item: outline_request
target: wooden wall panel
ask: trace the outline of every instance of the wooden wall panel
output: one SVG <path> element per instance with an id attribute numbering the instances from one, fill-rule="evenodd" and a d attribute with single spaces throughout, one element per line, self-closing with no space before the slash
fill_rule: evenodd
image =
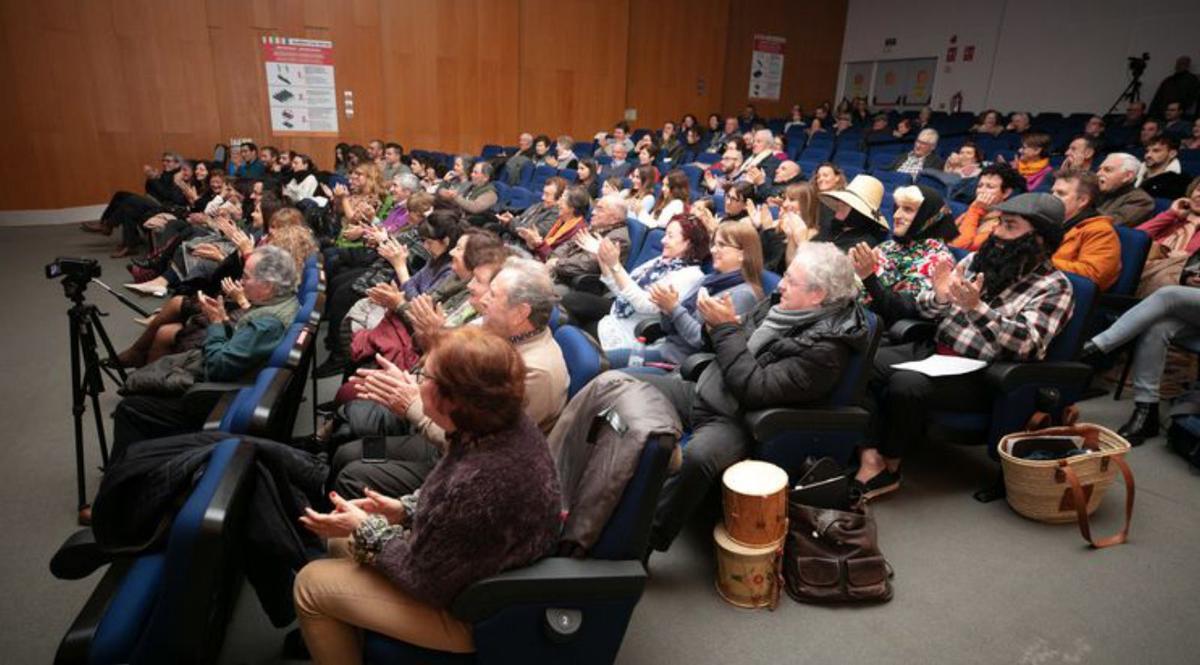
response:
<path id="1" fill-rule="evenodd" d="M 809 104 L 834 94 L 847 0 L 811 4 L 763 0 L 750 13 L 732 0 L 238 0 L 38 0 L 34 2 L 0 2 L 0 88 L 10 93 L 0 108 L 0 181 L 0 210 L 43 209 L 103 203 L 118 189 L 140 190 L 142 164 L 155 164 L 165 148 L 196 158 L 211 155 L 212 146 L 236 136 L 309 153 L 328 168 L 338 140 L 363 143 L 373 138 L 398 140 L 407 147 L 475 153 L 483 143 L 513 144 L 519 131 L 571 134 L 581 139 L 608 128 L 630 107 L 639 110 L 638 126 L 656 125 L 687 112 L 738 111 L 744 103 L 752 35 L 756 30 L 788 37 L 784 98 L 778 105 L 759 104 L 760 113 L 784 113 L 794 99 Z M 344 90 L 354 91 L 355 117 L 339 116 L 339 138 L 271 137 L 259 38 L 266 34 L 333 40 L 339 104 Z"/>
<path id="2" fill-rule="evenodd" d="M 522 0 L 520 29 L 519 124 L 522 130 L 551 135 L 567 133 L 577 138 L 589 137 L 601 129 L 609 128 L 623 117 L 625 107 L 629 0 Z"/>
<path id="3" fill-rule="evenodd" d="M 820 102 L 832 99 L 836 92 L 848 0 L 830 0 L 823 2 L 798 2 L 794 0 L 759 0 L 751 6 L 736 4 L 730 16 L 724 87 L 723 106 L 724 113 L 739 113 L 748 102 L 750 63 L 754 34 L 763 34 L 786 37 L 784 76 L 781 98 L 777 103 L 755 99 L 754 103 L 760 116 L 787 116 L 793 104 L 800 103 L 807 109 Z"/>
<path id="4" fill-rule="evenodd" d="M 731 0 L 660 0 L 656 2 L 634 2 L 630 9 L 627 106 L 638 110 L 637 127 L 658 127 L 668 119 L 677 121 L 686 113 L 694 113 L 703 123 L 708 113 L 722 108 L 725 70 L 726 42 Z"/>

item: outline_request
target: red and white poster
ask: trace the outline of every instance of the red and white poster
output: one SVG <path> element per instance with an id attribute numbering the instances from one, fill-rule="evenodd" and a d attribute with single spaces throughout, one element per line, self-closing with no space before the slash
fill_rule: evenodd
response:
<path id="1" fill-rule="evenodd" d="M 262 36 L 263 57 L 265 65 L 272 134 L 309 134 L 336 135 L 338 131 L 337 103 L 332 41 L 270 36 Z"/>
<path id="2" fill-rule="evenodd" d="M 779 100 L 781 95 L 782 76 L 784 61 L 784 48 L 787 40 L 782 37 L 762 35 L 754 35 L 749 90 L 749 99 Z"/>

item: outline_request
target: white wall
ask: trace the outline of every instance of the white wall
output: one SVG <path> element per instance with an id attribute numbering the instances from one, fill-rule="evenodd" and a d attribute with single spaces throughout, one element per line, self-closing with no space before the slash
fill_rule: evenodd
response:
<path id="1" fill-rule="evenodd" d="M 939 65 L 933 95 L 933 108 L 945 110 L 955 92 L 962 91 L 965 111 L 985 109 L 1076 112 L 1106 112 L 1129 81 L 1125 58 L 1147 51 L 1152 57 L 1144 77 L 1143 97 L 1148 103 L 1160 81 L 1172 71 L 1175 58 L 1185 53 L 1193 56 L 1193 71 L 1200 71 L 1200 2 L 1193 0 L 1059 0 L 1055 2 L 1028 0 L 931 0 L 902 4 L 889 0 L 850 0 L 841 63 L 919 57 L 939 57 Z M 957 35 L 957 58 L 955 63 L 944 62 L 952 35 Z M 974 61 L 962 63 L 964 46 L 975 46 Z M 897 44 L 885 53 L 886 38 L 896 38 Z"/>

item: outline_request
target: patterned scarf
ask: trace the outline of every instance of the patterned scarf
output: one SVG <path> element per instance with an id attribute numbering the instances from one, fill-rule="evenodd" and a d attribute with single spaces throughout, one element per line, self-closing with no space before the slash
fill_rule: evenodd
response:
<path id="1" fill-rule="evenodd" d="M 652 284 L 657 282 L 672 272 L 685 268 L 688 264 L 681 258 L 665 259 L 660 256 L 653 261 L 638 266 L 630 276 L 635 283 L 640 289 L 645 290 Z M 635 313 L 633 306 L 625 297 L 618 294 L 613 304 L 614 312 L 618 318 L 628 318 Z"/>

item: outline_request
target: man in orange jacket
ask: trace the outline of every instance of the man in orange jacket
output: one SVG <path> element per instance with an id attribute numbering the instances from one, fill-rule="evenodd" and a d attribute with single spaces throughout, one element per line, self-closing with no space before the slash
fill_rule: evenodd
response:
<path id="1" fill-rule="evenodd" d="M 1121 268 L 1119 236 L 1114 228 L 1112 219 L 1097 212 L 1093 206 L 1099 195 L 1099 184 L 1097 175 L 1082 169 L 1064 169 L 1057 174 L 1052 190 L 1053 195 L 1062 201 L 1065 208 L 1066 232 L 1060 245 L 1052 257 L 1053 265 L 1060 270 L 1077 274 L 1095 282 L 1101 290 L 1107 290 L 1117 281 Z"/>

